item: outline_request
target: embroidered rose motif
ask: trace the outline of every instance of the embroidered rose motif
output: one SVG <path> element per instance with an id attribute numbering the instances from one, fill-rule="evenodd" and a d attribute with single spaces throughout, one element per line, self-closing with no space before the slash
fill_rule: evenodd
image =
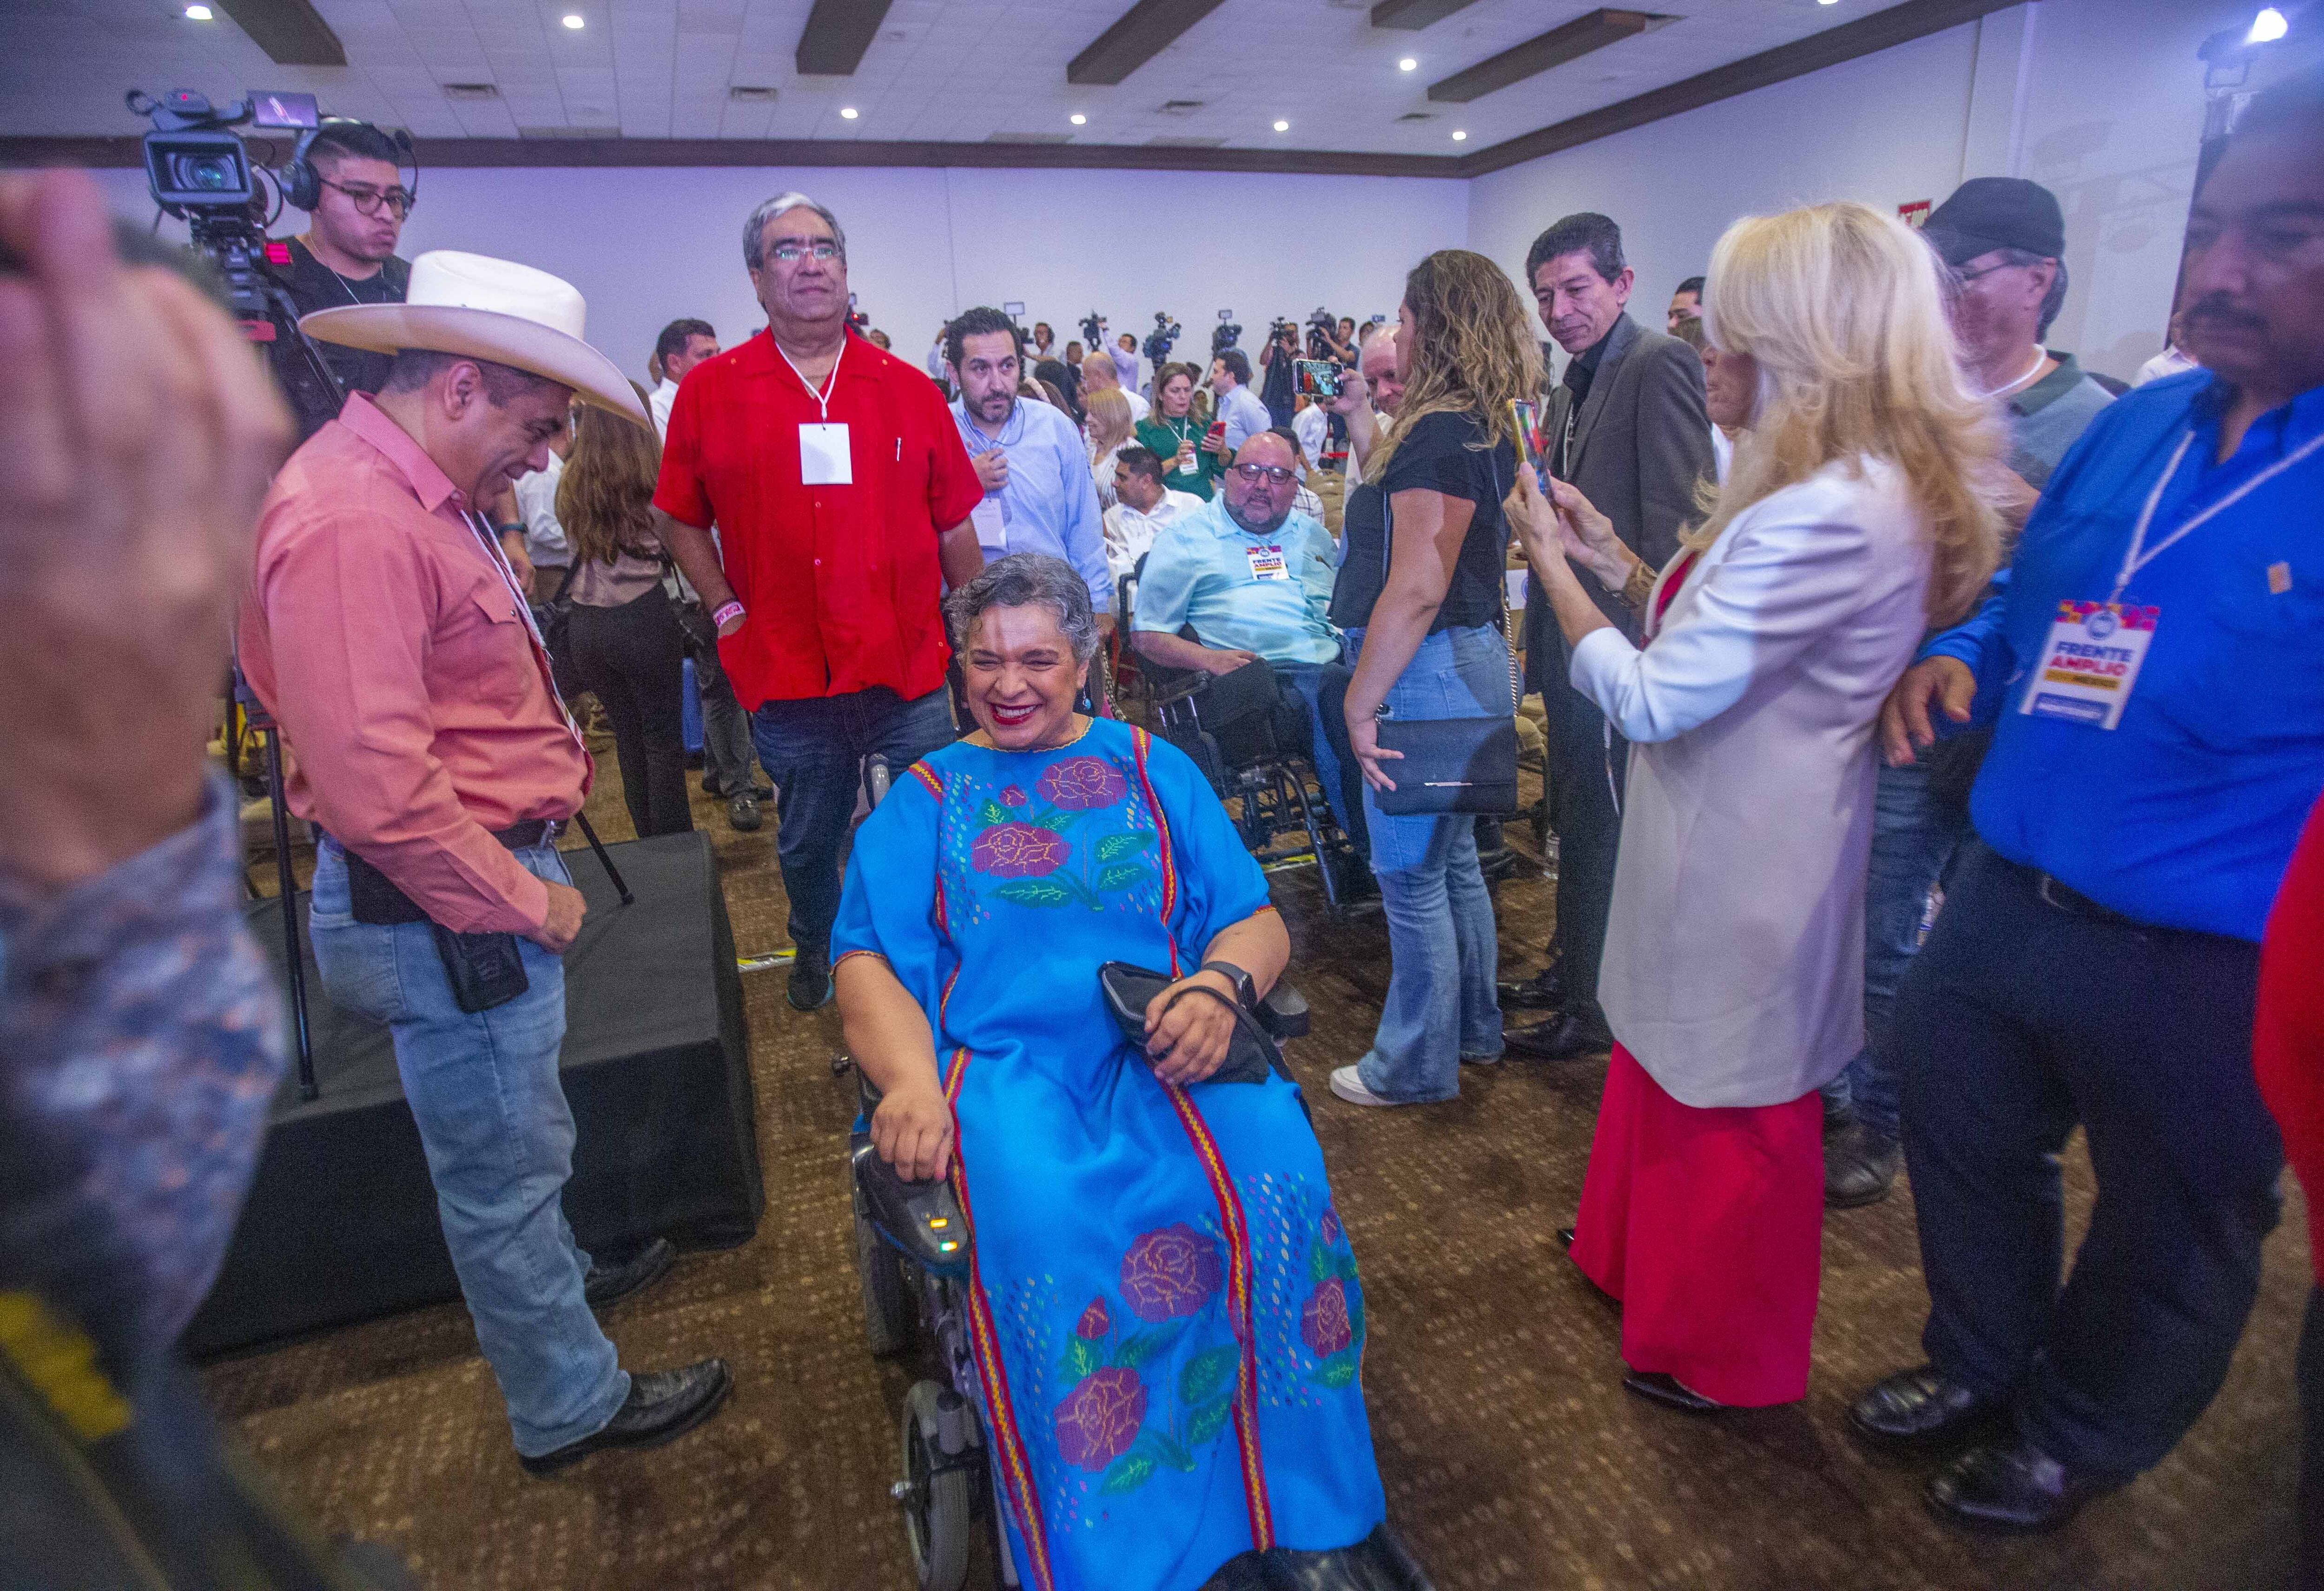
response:
<path id="1" fill-rule="evenodd" d="M 1018 786 L 1012 784 L 1006 786 L 1000 792 L 999 798 L 1002 805 L 1012 808 L 1024 806 L 1028 799 L 1024 791 Z"/>
<path id="2" fill-rule="evenodd" d="M 1010 823 L 991 826 L 978 834 L 972 846 L 971 863 L 980 872 L 1001 878 L 1038 878 L 1049 875 L 1066 861 L 1069 850 L 1061 836 L 1049 830 L 1028 823 Z"/>
<path id="3" fill-rule="evenodd" d="M 1323 1243 L 1335 1246 L 1343 1240 L 1344 1231 L 1334 1209 L 1327 1205 L 1322 1217 L 1321 1232 Z"/>
<path id="4" fill-rule="evenodd" d="M 1085 756 L 1065 759 L 1047 768 L 1037 782 L 1036 791 L 1062 811 L 1084 811 L 1111 806 L 1127 795 L 1127 783 L 1118 769 L 1102 758 Z"/>
<path id="5" fill-rule="evenodd" d="M 1099 1339 L 1106 1336 L 1111 1329 L 1110 1311 L 1102 1297 L 1093 1301 L 1081 1317 L 1075 1328 L 1076 1336 L 1086 1340 Z"/>
<path id="6" fill-rule="evenodd" d="M 1148 1394 L 1135 1370 L 1120 1366 L 1099 1369 L 1084 1378 L 1056 1409 L 1053 1419 L 1060 1452 L 1065 1462 L 1090 1473 L 1103 1470 L 1131 1445 L 1144 1419 Z"/>
<path id="7" fill-rule="evenodd" d="M 1121 1291 L 1131 1310 L 1143 1320 L 1160 1321 L 1193 1315 L 1220 1290 L 1223 1274 L 1221 1257 L 1214 1242 L 1185 1224 L 1180 1223 L 1144 1234 L 1134 1242 L 1122 1261 L 1120 1274 Z"/>
<path id="8" fill-rule="evenodd" d="M 1353 1329 L 1349 1312 L 1345 1282 L 1335 1276 L 1319 1284 L 1303 1307 L 1301 1314 L 1301 1333 L 1304 1341 L 1319 1358 L 1328 1358 L 1350 1347 L 1353 1338 Z"/>

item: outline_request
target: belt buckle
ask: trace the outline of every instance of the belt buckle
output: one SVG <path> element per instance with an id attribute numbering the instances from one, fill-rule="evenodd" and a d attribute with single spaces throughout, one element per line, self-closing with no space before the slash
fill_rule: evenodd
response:
<path id="1" fill-rule="evenodd" d="M 563 831 L 566 825 L 566 820 L 544 820 L 544 826 L 540 842 L 547 843 L 553 841 Z"/>

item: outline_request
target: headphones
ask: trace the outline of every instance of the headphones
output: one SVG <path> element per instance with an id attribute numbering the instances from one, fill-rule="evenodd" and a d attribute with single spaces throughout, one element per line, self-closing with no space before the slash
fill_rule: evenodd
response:
<path id="1" fill-rule="evenodd" d="M 408 161 L 412 170 L 411 197 L 415 206 L 420 170 L 410 132 L 400 127 L 391 133 L 357 119 L 338 117 L 321 118 L 316 127 L 301 132 L 290 160 L 277 173 L 284 203 L 309 213 L 320 207 L 323 182 L 310 158 L 310 148 L 317 140 L 342 129 L 366 127 L 385 133 L 399 152 L 399 166 Z"/>

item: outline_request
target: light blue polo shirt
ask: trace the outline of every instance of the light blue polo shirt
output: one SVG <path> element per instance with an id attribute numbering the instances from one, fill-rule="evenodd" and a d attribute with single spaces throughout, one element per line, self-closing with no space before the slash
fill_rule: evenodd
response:
<path id="1" fill-rule="evenodd" d="M 1318 520 L 1295 510 L 1275 531 L 1260 537 L 1246 531 L 1228 515 L 1222 495 L 1175 520 L 1158 534 L 1137 586 L 1132 629 L 1173 634 L 1190 623 L 1203 644 L 1215 648 L 1249 650 L 1277 665 L 1313 665 L 1338 659 L 1341 639 L 1325 617 L 1335 576 L 1335 545 Z"/>

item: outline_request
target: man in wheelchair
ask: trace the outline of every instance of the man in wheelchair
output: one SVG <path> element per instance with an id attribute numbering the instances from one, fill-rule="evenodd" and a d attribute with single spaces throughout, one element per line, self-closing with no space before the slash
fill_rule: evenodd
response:
<path id="1" fill-rule="evenodd" d="M 1018 554 L 994 563 L 946 600 L 976 732 L 913 765 L 864 823 L 852 857 L 834 943 L 839 1006 L 849 1047 L 877 1099 L 857 1174 L 900 1177 L 880 1226 L 965 1321 L 954 1393 L 915 1387 L 904 1499 L 925 1586 L 954 1591 L 966 1559 L 933 1538 L 933 1498 L 964 1504 L 970 1475 L 989 1467 L 999 1491 L 1003 1581 L 1053 1591 L 1425 1591 L 1426 1582 L 1387 1528 L 1360 1383 L 1366 1319 L 1358 1272 L 1300 1097 L 1253 1019 L 1290 952 L 1262 876 L 1210 787 L 1185 756 L 1139 730 L 1073 710 L 1099 639 L 1084 582 L 1058 559 Z"/>
<path id="2" fill-rule="evenodd" d="M 1296 452 L 1288 437 L 1270 430 L 1247 440 L 1224 475 L 1221 494 L 1198 510 L 1182 514 L 1157 536 L 1136 586 L 1130 643 L 1150 667 L 1224 676 L 1261 664 L 1296 693 L 1286 699 L 1298 727 L 1294 742 L 1308 757 L 1335 819 L 1360 859 L 1370 854 L 1360 788 L 1350 788 L 1356 767 L 1348 752 L 1342 706 L 1350 673 L 1342 662 L 1342 639 L 1325 618 L 1336 574 L 1337 548 L 1319 521 L 1292 506 L 1298 491 Z"/>

